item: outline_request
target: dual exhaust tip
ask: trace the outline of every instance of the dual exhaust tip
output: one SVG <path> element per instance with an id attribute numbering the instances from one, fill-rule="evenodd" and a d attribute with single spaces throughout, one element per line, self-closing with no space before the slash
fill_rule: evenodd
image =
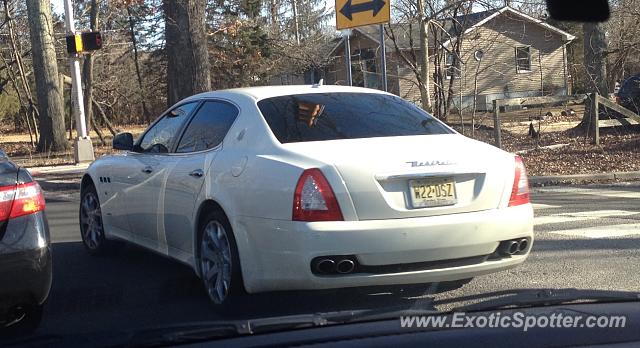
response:
<path id="1" fill-rule="evenodd" d="M 520 239 L 516 239 L 512 240 L 504 241 L 500 243 L 499 250 L 501 254 L 510 255 L 520 254 L 526 252 L 529 246 L 529 238 L 522 238 Z"/>
<path id="2" fill-rule="evenodd" d="M 353 272 L 356 268 L 356 264 L 352 258 L 342 257 L 320 257 L 312 260 L 312 270 L 314 273 L 326 275 L 335 274 L 348 274 Z"/>

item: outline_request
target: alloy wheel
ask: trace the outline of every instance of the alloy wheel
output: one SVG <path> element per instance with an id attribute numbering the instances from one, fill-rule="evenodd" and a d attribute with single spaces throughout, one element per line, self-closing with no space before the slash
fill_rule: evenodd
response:
<path id="1" fill-rule="evenodd" d="M 100 246 L 101 241 L 104 233 L 100 208 L 100 204 L 96 195 L 94 192 L 89 192 L 84 195 L 81 205 L 80 217 L 82 238 L 87 247 L 92 250 L 97 250 Z"/>
<path id="2" fill-rule="evenodd" d="M 203 230 L 200 249 L 200 256 L 201 276 L 208 294 L 212 301 L 217 304 L 222 304 L 229 294 L 232 277 L 232 262 L 231 249 L 228 238 L 228 235 L 223 225 L 219 222 L 214 220 L 209 222 Z"/>

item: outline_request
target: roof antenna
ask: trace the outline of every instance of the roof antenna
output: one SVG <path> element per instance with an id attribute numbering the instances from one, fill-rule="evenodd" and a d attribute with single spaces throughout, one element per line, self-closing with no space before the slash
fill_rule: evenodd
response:
<path id="1" fill-rule="evenodd" d="M 317 88 L 323 86 L 324 82 L 324 79 L 320 79 L 319 82 L 312 85 L 312 88 Z"/>

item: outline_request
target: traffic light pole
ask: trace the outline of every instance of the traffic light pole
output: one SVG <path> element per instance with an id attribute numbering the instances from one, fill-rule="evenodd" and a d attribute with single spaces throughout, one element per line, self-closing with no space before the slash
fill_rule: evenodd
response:
<path id="1" fill-rule="evenodd" d="M 74 54 L 69 57 L 70 73 L 72 81 L 72 90 L 71 94 L 73 111 L 75 118 L 77 135 L 74 141 L 74 158 L 76 163 L 93 161 L 95 159 L 91 140 L 87 133 L 85 114 L 82 90 L 80 68 L 80 63 L 78 55 Z M 65 21 L 68 35 L 75 35 L 75 28 L 72 4 L 71 0 L 64 0 Z"/>

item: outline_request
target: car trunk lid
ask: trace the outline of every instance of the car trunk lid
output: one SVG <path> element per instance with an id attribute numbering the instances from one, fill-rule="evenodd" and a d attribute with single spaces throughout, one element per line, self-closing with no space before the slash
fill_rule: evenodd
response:
<path id="1" fill-rule="evenodd" d="M 513 157 L 488 145 L 468 139 L 456 134 L 372 138 L 292 143 L 282 145 L 286 149 L 333 165 L 339 172 L 349 192 L 359 220 L 367 220 L 421 217 L 479 211 L 498 208 L 507 184 L 513 177 Z"/>

